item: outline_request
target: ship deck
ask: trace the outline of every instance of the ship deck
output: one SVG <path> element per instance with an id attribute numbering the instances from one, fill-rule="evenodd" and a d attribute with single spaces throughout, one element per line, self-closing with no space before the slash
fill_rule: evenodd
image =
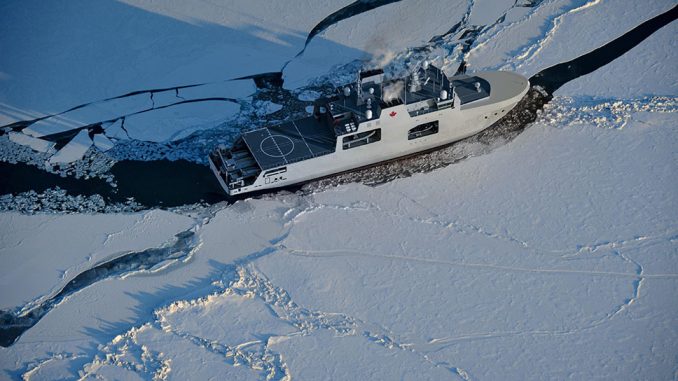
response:
<path id="1" fill-rule="evenodd" d="M 243 139 L 260 167 L 265 170 L 324 155 L 334 152 L 336 147 L 336 136 L 330 126 L 312 117 L 308 117 L 299 120 L 291 121 L 275 126 L 257 129 L 243 134 Z"/>
<path id="2" fill-rule="evenodd" d="M 490 97 L 490 83 L 486 80 L 477 76 L 462 75 L 462 76 L 453 77 L 451 81 L 456 93 L 459 98 L 462 105 L 482 99 Z M 477 89 L 475 83 L 478 83 L 479 87 Z"/>

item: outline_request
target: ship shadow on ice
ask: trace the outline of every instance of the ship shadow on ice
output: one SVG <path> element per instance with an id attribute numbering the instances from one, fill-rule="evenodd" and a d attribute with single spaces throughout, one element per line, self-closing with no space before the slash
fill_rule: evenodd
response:
<path id="1" fill-rule="evenodd" d="M 251 79 L 258 89 L 276 90 L 283 87 L 283 71 L 256 72 L 261 69 L 282 70 L 284 61 L 276 61 L 269 65 L 250 66 L 237 63 L 235 70 L 228 71 L 241 75 L 235 79 L 232 75 L 224 75 L 213 68 L 218 64 L 225 66 L 233 65 L 231 56 L 241 54 L 237 50 L 223 49 L 212 50 L 215 55 L 209 59 L 216 64 L 203 65 L 211 75 L 189 75 L 195 82 L 154 86 L 138 89 L 123 87 L 120 94 L 110 95 L 79 104 L 69 105 L 58 110 L 45 110 L 41 112 L 28 112 L 18 107 L 14 113 L 0 108 L 0 113 L 7 113 L 8 119 L 19 119 L 0 127 L 0 136 L 10 132 L 19 132 L 40 122 L 59 124 L 60 117 L 73 122 L 74 127 L 64 131 L 47 132 L 41 139 L 57 143 L 57 149 L 64 145 L 81 130 L 87 129 L 91 135 L 106 133 L 106 128 L 118 122 L 122 122 L 122 128 L 125 132 L 125 120 L 138 115 L 150 113 L 167 108 L 201 102 L 224 102 L 242 104 L 250 94 L 239 99 L 231 97 L 226 94 L 214 96 L 199 96 L 203 90 L 212 95 L 212 90 L 203 89 L 212 85 L 245 79 Z M 202 21 L 188 22 L 113 0 L 103 0 L 101 8 L 106 10 L 106 15 L 96 14 L 90 17 L 102 23 L 96 27 L 105 30 L 117 28 L 116 19 L 137 19 L 143 27 L 138 38 L 143 40 L 156 38 L 157 33 L 181 38 L 176 44 L 198 45 L 209 44 L 214 41 L 233 41 L 256 46 L 263 56 L 253 58 L 260 62 L 267 62 L 269 57 L 294 57 L 300 47 L 314 38 L 321 41 L 324 46 L 342 56 L 365 55 L 361 50 L 330 41 L 321 36 L 305 37 L 306 30 L 292 31 L 288 33 L 274 32 L 259 26 L 245 26 L 238 28 Z M 342 12 L 342 19 L 379 6 L 384 0 L 359 1 L 350 7 L 352 12 Z M 141 61 L 141 73 L 151 67 L 159 70 L 174 69 L 168 68 L 162 57 L 149 56 L 148 60 Z M 122 100 L 138 102 L 133 107 L 117 111 L 116 102 Z M 107 112 L 99 118 L 95 117 L 100 108 L 113 108 L 117 112 Z M 152 145 L 171 145 L 172 142 L 143 142 Z M 261 35 L 274 35 L 275 39 L 261 37 Z M 156 101 L 159 95 L 163 97 L 162 104 Z M 87 115 L 86 120 L 80 117 L 83 113 Z M 108 14 L 116 14 L 114 19 Z M 251 69 L 255 73 L 247 74 Z"/>
<path id="2" fill-rule="evenodd" d="M 0 194 L 18 194 L 24 192 L 45 192 L 58 187 L 72 197 L 100 195 L 108 203 L 125 203 L 132 198 L 141 208 L 168 207 L 199 203 L 231 202 L 239 198 L 230 198 L 224 194 L 209 169 L 193 159 L 207 157 L 207 153 L 219 142 L 229 143 L 237 129 L 247 127 L 243 124 L 234 126 L 234 131 L 228 131 L 218 128 L 175 141 L 158 143 L 147 141 L 131 140 L 121 144 L 132 156 L 119 155 L 120 143 L 111 150 L 119 161 L 110 169 L 118 185 L 114 189 L 99 178 L 78 178 L 46 172 L 33 165 L 0 162 L 0 176 L 6 180 L 0 183 Z M 2 128 L 2 132 L 10 131 L 19 132 L 32 124 L 58 116 L 68 117 L 70 113 L 124 98 L 150 98 L 152 106 L 134 113 L 144 113 L 181 104 L 206 100 L 184 98 L 184 91 L 199 89 L 208 83 L 196 82 L 176 86 L 156 87 L 136 90 L 108 98 L 74 106 L 64 111 L 30 120 L 20 121 Z M 247 75 L 233 80 L 251 79 L 258 89 L 252 99 L 256 102 L 269 102 L 281 104 L 284 108 L 269 115 L 257 115 L 252 111 L 248 118 L 250 125 L 267 124 L 304 114 L 304 108 L 311 103 L 298 100 L 294 93 L 283 88 L 283 71 Z M 219 25 L 205 24 L 194 25 L 115 2 L 111 4 L 116 13 L 134 17 L 141 17 L 147 23 L 165 31 L 179 31 L 188 38 L 200 41 L 213 34 L 226 37 L 233 33 L 241 33 L 243 38 L 252 38 L 256 31 L 250 30 L 235 31 L 230 28 Z M 398 1 L 394 0 L 358 0 L 331 14 L 317 24 L 306 37 L 304 48 L 313 40 L 340 50 L 353 49 L 324 39 L 321 35 L 323 30 L 341 21 Z M 87 129 L 91 138 L 97 134 L 106 134 L 106 126 L 118 120 L 122 121 L 121 128 L 129 135 L 124 122 L 131 114 L 90 123 L 73 129 L 44 136 L 43 139 L 56 143 L 56 149 L 61 148 L 83 129 Z M 153 101 L 153 97 L 163 93 L 176 94 L 176 104 L 160 105 Z M 30 212 L 51 210 L 48 201 L 49 197 L 39 194 L 39 203 L 28 207 Z M 290 57 L 303 38 L 296 35 L 278 36 L 290 45 Z M 467 33 L 465 24 L 461 21 L 448 33 L 459 32 Z M 268 41 L 256 39 L 256 43 L 263 46 L 263 50 L 274 48 Z M 223 97 L 219 100 L 238 103 L 237 99 Z M 299 190 L 299 185 L 285 188 L 292 192 Z M 465 37 L 466 44 L 470 47 L 471 39 Z M 146 156 L 151 150 L 157 154 Z M 133 153 L 139 148 L 139 156 Z M 209 146 L 203 141 L 211 141 Z M 248 197 L 257 196 L 249 193 Z"/>
<path id="3" fill-rule="evenodd" d="M 282 72 L 255 73 L 263 68 L 236 67 L 237 74 L 251 70 L 256 72 L 240 78 L 252 80 L 259 90 L 241 99 L 230 98 L 228 94 L 205 97 L 201 92 L 204 85 L 238 80 L 231 75 L 214 78 L 212 82 L 200 81 L 203 77 L 192 83 L 169 84 L 121 92 L 120 94 L 62 108 L 45 114 L 27 113 L 21 115 L 22 120 L 0 127 L 0 133 L 5 140 L 10 132 L 19 133 L 39 122 L 48 123 L 63 118 L 75 121 L 74 128 L 45 135 L 40 139 L 55 143 L 56 151 L 63 147 L 82 130 L 88 130 L 90 138 L 100 134 L 106 135 L 108 127 L 119 125 L 129 139 L 120 138 L 114 147 L 106 153 L 118 161 L 110 171 L 115 177 L 117 187 L 112 187 L 103 180 L 87 172 L 82 176 L 75 177 L 70 169 L 75 166 L 88 167 L 88 163 L 55 165 L 46 170 L 45 155 L 11 157 L 6 161 L 0 160 L 0 196 L 5 195 L 5 199 L 28 192 L 35 192 L 39 200 L 27 209 L 10 205 L 10 209 L 28 212 L 60 210 L 58 205 L 42 205 L 41 201 L 49 198 L 40 193 L 58 188 L 67 192 L 68 197 L 100 195 L 108 203 L 124 203 L 130 199 L 136 200 L 142 208 L 167 207 L 199 203 L 213 203 L 228 200 L 207 166 L 200 163 L 206 163 L 207 153 L 220 143 L 229 143 L 240 129 L 251 128 L 251 124 L 273 122 L 289 116 L 290 112 L 300 114 L 310 102 L 301 102 L 288 90 L 282 88 L 283 81 Z M 256 45 L 266 56 L 293 57 L 304 44 L 307 32 L 275 34 L 276 40 L 259 36 L 274 33 L 257 26 L 233 28 L 224 25 L 202 22 L 187 22 L 112 0 L 104 0 L 107 15 L 91 15 L 93 19 L 101 19 L 102 25 L 96 26 L 104 30 L 117 27 L 108 21 L 119 19 L 137 19 L 143 25 L 141 39 L 153 39 L 156 33 L 180 36 L 181 40 L 199 44 L 203 41 L 235 40 Z M 236 115 L 236 119 L 253 119 L 249 122 L 238 121 L 180 139 L 160 142 L 132 139 L 125 126 L 131 117 L 181 105 L 215 100 L 238 104 L 246 111 Z M 316 35 L 314 40 L 343 56 L 365 55 L 362 51 L 326 39 Z M 125 109 L 114 115 L 109 112 L 100 116 L 99 109 L 106 109 L 111 101 L 116 112 L 115 101 L 124 100 L 146 105 L 139 109 Z M 267 115 L 257 114 L 255 107 L 247 107 L 251 95 L 252 102 L 281 104 L 285 109 Z M 227 50 L 216 52 L 212 60 L 228 66 L 235 51 Z M 150 57 L 144 65 L 162 67 L 162 57 Z M 276 61 L 269 70 L 278 70 L 283 63 Z M 87 120 L 78 117 L 84 113 Z"/>
<path id="4" fill-rule="evenodd" d="M 215 40 L 233 38 L 244 41 L 248 40 L 261 45 L 263 49 L 276 51 L 284 50 L 283 44 L 275 44 L 256 37 L 257 30 L 236 29 L 223 25 L 202 21 L 188 22 L 113 0 L 102 0 L 97 7 L 90 9 L 93 13 L 89 15 L 82 28 L 94 28 L 110 32 L 111 36 L 118 36 L 119 20 L 138 20 L 139 25 L 137 38 L 142 41 L 152 41 L 163 35 L 174 37 L 171 43 L 163 41 L 157 43 L 177 45 L 190 41 L 192 45 L 199 46 Z M 143 97 L 155 106 L 153 96 L 163 93 L 176 94 L 176 105 L 198 101 L 198 99 L 186 99 L 181 96 L 183 90 L 193 90 L 202 86 L 229 80 L 226 78 L 214 78 L 211 82 L 203 81 L 165 86 L 155 86 L 139 89 L 120 87 L 123 91 L 116 95 L 111 95 L 79 104 L 72 104 L 59 110 L 42 110 L 42 112 L 34 112 L 21 109 L 14 113 L 4 110 L 11 119 L 19 115 L 24 117 L 17 121 L 0 127 L 6 132 L 13 131 L 18 132 L 40 121 L 47 121 L 58 116 L 70 117 L 71 113 L 83 111 L 94 106 L 106 105 L 118 100 Z M 167 70 L 166 58 L 161 55 L 146 55 L 145 59 L 134 63 L 141 66 L 140 71 L 149 70 Z M 126 50 L 119 51 L 121 43 L 115 39 L 111 41 L 99 41 L 95 39 L 101 35 L 95 35 L 91 41 L 101 44 L 113 44 L 110 50 L 95 51 L 90 54 L 106 54 L 127 53 Z M 126 117 L 121 114 L 113 118 L 108 117 L 91 123 L 81 123 L 81 129 Z M 276 36 L 285 44 L 293 45 L 302 38 L 290 34 Z M 229 52 L 221 52 L 214 58 L 227 64 L 229 60 Z M 129 115 L 152 111 L 153 107 L 137 109 Z M 75 71 L 83 70 L 79 65 L 83 63 L 73 61 Z M 81 122 L 77 116 L 71 119 L 76 122 Z M 67 38 L 84 38 L 76 35 Z M 17 49 L 14 45 L 7 48 Z M 88 62 L 95 65 L 100 62 Z M 162 105 L 169 108 L 174 105 Z M 14 76 L 10 70 L 9 75 Z M 60 89 L 49 89 L 53 91 Z"/>
<path id="5" fill-rule="evenodd" d="M 424 173 L 453 164 L 472 156 L 476 156 L 490 152 L 496 148 L 511 141 L 533 122 L 537 119 L 538 113 L 552 98 L 554 92 L 566 83 L 596 70 L 604 66 L 634 47 L 657 30 L 676 19 L 678 15 L 678 6 L 643 23 L 626 33 L 601 47 L 574 59 L 545 69 L 530 78 L 531 88 L 521 102 L 503 118 L 485 130 L 475 135 L 457 142 L 425 152 L 360 169 L 276 190 L 251 193 L 235 197 L 219 196 L 219 190 L 210 191 L 214 201 L 225 201 L 230 203 L 243 198 L 256 197 L 281 191 L 306 193 L 345 183 L 358 182 L 368 185 L 378 185 L 400 178 L 408 177 L 415 173 Z M 282 94 L 278 73 L 266 73 L 260 76 L 250 76 L 260 88 L 273 91 L 261 94 L 264 98 L 271 97 L 291 99 L 288 93 Z M 540 1 L 527 1 L 517 6 L 533 7 Z M 210 176 L 207 169 L 202 169 L 206 177 Z M 294 108 L 299 109 L 300 103 L 295 101 Z M 282 117 L 281 111 L 274 114 Z M 139 166 L 144 166 L 143 162 L 139 162 Z M 462 61 L 460 68 L 464 65 Z"/>
<path id="6" fill-rule="evenodd" d="M 402 1 L 400 0 L 358 0 L 332 13 L 319 22 L 309 33 L 307 37 L 303 49 L 295 56 L 297 57 L 301 56 L 313 38 L 321 33 L 331 26 L 336 24 L 343 20 L 347 19 L 383 6 Z"/>
<path id="7" fill-rule="evenodd" d="M 57 112 L 38 113 L 25 111 L 19 120 L 0 127 L 0 136 L 9 132 L 19 132 L 39 122 L 51 122 L 58 117 L 73 119 L 79 127 L 41 137 L 46 140 L 54 142 L 62 146 L 82 129 L 87 129 L 91 135 L 105 132 L 106 126 L 120 121 L 124 124 L 126 118 L 188 103 L 221 101 L 240 104 L 244 100 L 223 96 L 197 97 L 190 98 L 183 92 L 188 91 L 192 93 L 200 92 L 202 87 L 219 83 L 247 79 L 251 79 L 258 89 L 277 90 L 282 88 L 284 67 L 294 58 L 287 62 L 279 62 L 281 68 L 269 67 L 275 71 L 249 74 L 235 78 L 229 76 L 212 78 L 202 81 L 206 76 L 196 76 L 199 80 L 192 83 L 175 84 L 137 89 L 75 105 L 70 105 Z M 185 22 L 172 17 L 111 0 L 105 0 L 106 13 L 114 14 L 121 19 L 139 19 L 143 26 L 141 39 L 151 38 L 143 33 L 163 33 L 169 36 L 180 36 L 182 42 L 197 43 L 224 40 L 231 40 L 256 46 L 264 53 L 281 57 L 294 57 L 300 55 L 299 47 L 305 48 L 312 39 L 322 40 L 322 44 L 339 55 L 346 56 L 365 55 L 363 51 L 328 40 L 318 35 L 328 27 L 340 21 L 399 0 L 360 0 L 343 8 L 324 19 L 305 37 L 301 35 L 304 31 L 285 33 L 272 32 L 259 26 L 236 28 L 208 22 Z M 150 107 L 140 109 L 103 118 L 93 121 L 81 122 L 76 113 L 102 106 L 106 107 L 111 102 L 133 98 L 140 101 L 149 101 Z M 229 65 L 233 54 L 238 54 L 238 51 L 217 51 L 216 56 L 210 60 Z M 108 22 L 116 19 L 92 14 L 92 19 L 101 20 L 103 25 L 96 25 L 102 29 L 116 28 L 118 24 L 112 25 Z M 176 102 L 168 104 L 156 104 L 154 96 L 162 95 L 166 97 L 175 95 Z M 163 68 L 162 57 L 153 57 L 142 65 Z M 259 36 L 262 35 L 274 35 L 277 42 Z M 249 70 L 246 65 L 244 70 L 235 70 L 238 73 Z M 260 60 L 265 61 L 268 56 L 264 55 Z M 11 120 L 16 116 L 8 114 Z"/>

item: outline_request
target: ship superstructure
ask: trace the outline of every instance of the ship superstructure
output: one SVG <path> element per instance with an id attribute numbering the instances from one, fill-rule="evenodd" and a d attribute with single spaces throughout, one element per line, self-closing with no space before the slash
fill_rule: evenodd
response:
<path id="1" fill-rule="evenodd" d="M 383 70 L 361 71 L 355 83 L 338 88 L 335 95 L 314 101 L 313 115 L 273 126 L 264 127 L 243 133 L 230 148 L 220 146 L 209 155 L 210 165 L 225 191 L 231 195 L 287 186 L 405 156 L 451 143 L 479 132 L 491 125 L 512 109 L 528 90 L 529 82 L 525 77 L 511 72 L 485 72 L 448 78 L 440 69 L 425 62 L 405 78 L 384 81 Z"/>

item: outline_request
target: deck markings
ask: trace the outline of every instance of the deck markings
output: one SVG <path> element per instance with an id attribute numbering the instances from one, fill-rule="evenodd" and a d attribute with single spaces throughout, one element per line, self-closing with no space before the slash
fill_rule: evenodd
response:
<path id="1" fill-rule="evenodd" d="M 267 153 L 264 147 L 264 142 L 265 142 L 269 139 L 271 140 L 277 149 L 281 156 L 277 156 L 282 158 L 286 165 L 288 162 L 286 158 L 286 155 L 282 150 L 278 144 L 275 139 L 278 136 L 285 137 L 281 135 L 275 135 L 275 136 L 271 134 L 270 130 L 265 130 L 268 132 L 269 136 L 261 141 L 260 146 L 260 151 L 270 157 L 276 157 L 276 156 L 277 155 L 272 155 L 269 153 Z M 292 147 L 288 154 L 293 151 L 294 147 L 294 142 L 290 139 L 286 137 L 289 140 L 292 145 Z"/>
<path id="2" fill-rule="evenodd" d="M 292 123 L 299 135 L 301 139 L 307 147 L 312 157 L 314 158 L 316 157 L 313 151 L 308 144 L 305 139 L 305 138 L 298 128 L 295 122 L 293 120 Z"/>

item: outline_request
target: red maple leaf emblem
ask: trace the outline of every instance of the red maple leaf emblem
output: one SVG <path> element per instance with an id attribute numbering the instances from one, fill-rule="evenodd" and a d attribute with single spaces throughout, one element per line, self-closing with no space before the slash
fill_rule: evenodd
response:
<path id="1" fill-rule="evenodd" d="M 390 113 L 388 114 L 392 117 L 394 117 L 398 114 L 394 111 L 393 111 Z"/>

